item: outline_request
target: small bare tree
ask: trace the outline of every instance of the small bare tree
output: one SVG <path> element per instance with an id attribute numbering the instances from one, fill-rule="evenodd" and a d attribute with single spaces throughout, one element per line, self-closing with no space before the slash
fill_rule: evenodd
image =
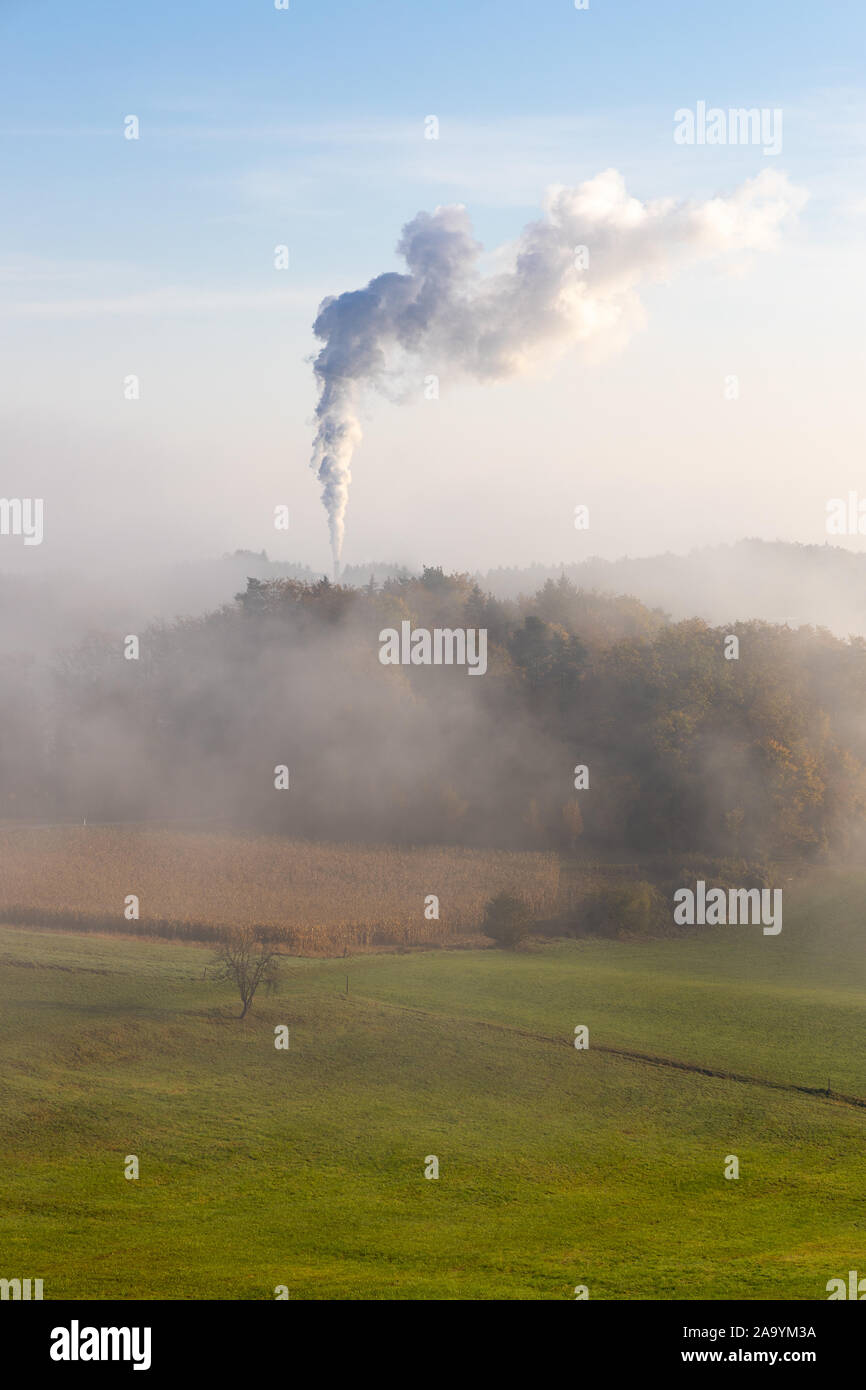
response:
<path id="1" fill-rule="evenodd" d="M 280 952 L 277 945 L 261 940 L 252 927 L 237 927 L 226 932 L 221 941 L 215 964 L 216 968 L 212 978 L 219 980 L 230 980 L 237 988 L 242 1004 L 242 1011 L 239 1017 L 243 1019 L 251 1007 L 259 986 L 264 983 L 268 990 L 274 989 L 278 976 Z"/>

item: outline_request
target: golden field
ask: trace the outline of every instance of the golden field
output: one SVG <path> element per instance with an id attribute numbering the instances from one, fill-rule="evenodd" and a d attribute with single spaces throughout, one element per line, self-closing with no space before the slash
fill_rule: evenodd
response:
<path id="1" fill-rule="evenodd" d="M 419 944 L 478 934 L 486 900 L 500 891 L 518 892 L 529 904 L 535 917 L 552 916 L 556 910 L 560 869 L 556 854 L 442 847 L 409 848 L 288 841 L 278 837 L 95 826 L 50 828 L 0 827 L 0 918 L 105 931 L 148 933 L 149 926 L 161 935 L 205 937 L 231 925 L 257 925 L 279 930 L 301 953 L 330 953 L 350 945 Z M 139 898 L 140 921 L 126 921 L 123 903 L 132 893 Z M 425 920 L 425 897 L 434 894 L 439 898 L 439 920 Z"/>

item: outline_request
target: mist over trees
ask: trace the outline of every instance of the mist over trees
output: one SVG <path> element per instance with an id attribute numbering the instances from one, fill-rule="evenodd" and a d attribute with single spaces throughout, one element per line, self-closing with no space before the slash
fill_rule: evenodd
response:
<path id="1" fill-rule="evenodd" d="M 728 545 L 697 547 L 687 554 L 670 553 L 608 560 L 596 557 L 565 565 L 536 564 L 523 567 L 500 567 L 475 576 L 482 587 L 502 599 L 535 592 L 550 578 L 567 577 L 578 588 L 633 595 L 649 607 L 660 607 L 673 618 L 701 617 L 711 624 L 727 623 L 738 618 L 752 618 L 783 624 L 824 626 L 839 636 L 866 635 L 866 554 L 831 544 L 814 545 L 751 539 Z M 585 535 L 591 545 L 591 531 Z"/>
<path id="2" fill-rule="evenodd" d="M 866 814 L 866 642 L 811 628 L 796 630 L 754 621 L 714 629 L 698 618 L 674 623 L 632 598 L 578 590 L 566 578 L 550 579 L 532 596 L 502 601 L 484 592 L 472 577 L 427 567 L 419 578 L 406 575 L 359 588 L 288 578 L 250 579 L 236 600 L 202 617 L 158 625 L 139 633 L 139 660 L 123 657 L 128 628 L 91 635 L 46 662 L 6 653 L 0 667 L 0 818 L 33 821 L 212 820 L 242 830 L 320 839 L 648 853 L 673 851 L 811 858 L 849 850 Z M 462 666 L 382 666 L 379 633 L 406 620 L 415 628 L 486 628 L 488 635 L 488 672 L 473 679 Z M 739 660 L 725 659 L 725 637 L 739 638 Z M 288 790 L 274 786 L 278 766 L 288 768 Z M 588 786 L 575 790 L 575 768 L 587 767 Z"/>

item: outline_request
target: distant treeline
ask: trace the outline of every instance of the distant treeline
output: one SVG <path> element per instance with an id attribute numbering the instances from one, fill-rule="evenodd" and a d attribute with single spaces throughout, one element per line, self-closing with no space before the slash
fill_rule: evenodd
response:
<path id="1" fill-rule="evenodd" d="M 596 557 L 560 566 L 535 564 L 524 567 L 503 567 L 474 576 L 484 589 L 505 600 L 536 592 L 548 580 L 564 575 L 579 588 L 632 595 L 651 607 L 659 607 L 675 619 L 698 616 L 713 624 L 746 617 L 783 624 L 825 626 L 838 635 L 866 634 L 866 554 L 830 544 L 812 545 L 751 539 L 728 545 L 698 548 L 683 555 L 669 553 L 607 560 Z"/>
<path id="2" fill-rule="evenodd" d="M 46 666 L 7 658 L 0 670 L 0 818 L 39 821 L 225 817 L 237 828 L 314 839 L 456 844 L 647 854 L 693 852 L 734 857 L 804 859 L 847 850 L 862 828 L 866 806 L 866 641 L 754 622 L 714 629 L 699 619 L 673 623 L 633 599 L 578 590 L 567 579 L 549 580 L 531 597 L 497 601 L 469 577 L 426 567 L 421 577 L 401 576 L 359 588 L 293 579 L 251 580 L 234 602 L 209 615 L 147 630 L 95 634 Z M 470 677 L 465 666 L 381 665 L 379 632 L 406 622 L 426 630 L 484 628 L 488 643 L 486 675 Z"/>

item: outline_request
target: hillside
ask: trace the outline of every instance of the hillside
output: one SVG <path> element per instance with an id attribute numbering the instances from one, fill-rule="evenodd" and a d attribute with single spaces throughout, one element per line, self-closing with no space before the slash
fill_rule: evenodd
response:
<path id="1" fill-rule="evenodd" d="M 202 978 L 212 954 L 206 948 L 1 928 L 0 947 L 6 1005 L 0 1023 L 4 1169 L 1 1241 L 12 1265 L 44 1276 L 47 1297 L 269 1299 L 284 1284 L 292 1298 L 569 1299 L 585 1283 L 593 1298 L 823 1299 L 826 1281 L 856 1265 L 863 1217 L 862 1156 L 866 1111 L 834 1098 L 787 1089 L 798 1085 L 866 1096 L 860 1025 L 866 994 L 860 930 L 863 875 L 827 876 L 813 882 L 778 939 L 733 932 L 638 946 L 606 942 L 559 943 L 516 954 L 490 951 L 289 961 L 280 996 L 261 999 L 242 1026 L 227 987 Z M 588 1052 L 570 1045 L 578 1022 L 591 1028 Z M 123 1161 L 134 1152 L 141 1162 L 140 1179 L 124 1180 Z M 273 1048 L 277 1023 L 291 1027 L 289 1052 Z M 751 1082 L 701 1074 L 700 1067 L 749 1074 Z M 425 1181 L 424 1164 L 434 1153 L 441 1163 L 439 1181 Z M 740 1157 L 739 1180 L 722 1177 L 728 1154 Z M 638 1050 L 658 1060 L 636 1060 L 602 1048 Z"/>

